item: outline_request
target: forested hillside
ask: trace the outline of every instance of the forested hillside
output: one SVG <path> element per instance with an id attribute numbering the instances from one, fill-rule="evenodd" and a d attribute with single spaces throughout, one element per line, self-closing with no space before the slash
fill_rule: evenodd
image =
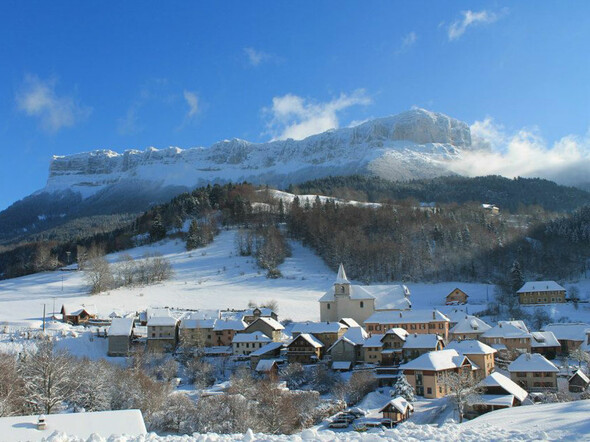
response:
<path id="1" fill-rule="evenodd" d="M 490 176 L 470 178 L 458 176 L 451 176 L 402 182 L 394 182 L 375 177 L 355 175 L 334 177 L 309 181 L 295 186 L 290 186 L 288 190 L 292 193 L 305 194 L 318 194 L 363 201 L 378 202 L 388 200 L 393 201 L 412 198 L 421 202 L 460 203 L 472 201 L 495 204 L 505 211 L 515 212 L 527 206 L 538 205 L 549 211 L 561 212 L 574 210 L 581 206 L 590 204 L 590 193 L 574 187 L 561 186 L 551 181 L 535 178 L 522 178 L 510 179 L 499 176 Z"/>

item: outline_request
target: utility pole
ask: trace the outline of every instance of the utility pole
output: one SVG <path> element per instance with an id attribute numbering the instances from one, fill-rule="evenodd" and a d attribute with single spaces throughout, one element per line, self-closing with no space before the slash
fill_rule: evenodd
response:
<path id="1" fill-rule="evenodd" d="M 55 297 L 53 297 L 53 301 L 52 316 L 53 322 L 55 319 Z"/>
<path id="2" fill-rule="evenodd" d="M 42 329 L 44 333 L 45 330 L 45 322 L 46 310 L 46 306 L 47 305 L 43 304 L 43 322 Z"/>

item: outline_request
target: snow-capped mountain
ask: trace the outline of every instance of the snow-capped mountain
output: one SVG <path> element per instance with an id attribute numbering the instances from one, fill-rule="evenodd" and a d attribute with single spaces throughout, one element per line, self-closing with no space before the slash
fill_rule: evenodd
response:
<path id="1" fill-rule="evenodd" d="M 122 153 L 104 150 L 65 156 L 54 156 L 51 161 L 49 178 L 44 188 L 0 213 L 0 238 L 15 229 L 22 231 L 37 230 L 42 223 L 57 217 L 78 216 L 142 211 L 151 204 L 164 201 L 181 192 L 209 183 L 237 182 L 245 181 L 282 187 L 288 184 L 333 175 L 369 174 L 392 180 L 404 180 L 414 178 L 425 178 L 448 174 L 447 164 L 460 156 L 461 152 L 471 148 L 471 133 L 467 124 L 442 114 L 420 109 L 414 109 L 397 115 L 368 121 L 355 127 L 333 130 L 296 141 L 291 139 L 264 143 L 253 143 L 237 139 L 221 141 L 207 148 L 200 147 L 187 149 L 172 147 L 165 149 L 128 150 Z"/>

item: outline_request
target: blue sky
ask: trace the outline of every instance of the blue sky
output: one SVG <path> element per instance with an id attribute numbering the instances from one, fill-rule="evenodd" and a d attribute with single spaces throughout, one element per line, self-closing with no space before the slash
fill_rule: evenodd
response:
<path id="1" fill-rule="evenodd" d="M 497 164 L 512 160 L 504 153 L 515 148 L 521 161 L 523 142 L 531 152 L 552 152 L 547 161 L 588 159 L 590 118 L 590 2 L 529 1 L 513 2 L 397 2 L 385 1 L 212 2 L 4 1 L 0 5 L 0 209 L 44 186 L 51 156 L 108 148 L 120 152 L 128 148 L 208 146 L 218 140 L 236 137 L 258 142 L 290 136 L 296 138 L 370 118 L 394 114 L 418 105 L 466 121 L 498 151 Z"/>

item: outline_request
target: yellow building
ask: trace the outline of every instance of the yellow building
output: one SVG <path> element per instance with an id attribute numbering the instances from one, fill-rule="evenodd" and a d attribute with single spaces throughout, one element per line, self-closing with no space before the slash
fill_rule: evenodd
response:
<path id="1" fill-rule="evenodd" d="M 526 282 L 522 288 L 517 291 L 519 298 L 520 304 L 536 304 L 559 303 L 564 303 L 566 300 L 566 289 L 561 286 L 554 281 L 535 281 L 533 282 Z"/>

